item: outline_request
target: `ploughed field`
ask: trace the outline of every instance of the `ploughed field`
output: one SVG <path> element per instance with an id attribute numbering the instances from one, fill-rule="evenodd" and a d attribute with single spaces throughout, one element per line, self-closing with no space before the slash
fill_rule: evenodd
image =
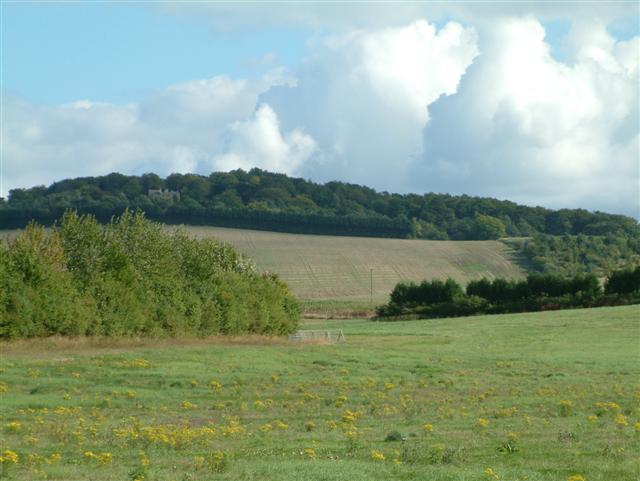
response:
<path id="1" fill-rule="evenodd" d="M 343 329 L 346 344 L 292 344 L 285 340 L 254 337 L 182 341 L 84 340 L 35 340 L 2 345 L 1 371 L 2 413 L 1 439 L 2 474 L 6 479 L 111 480 L 427 480 L 629 481 L 639 479 L 640 421 L 639 306 L 390 323 L 354 320 L 306 322 L 304 329 Z"/>
<path id="2" fill-rule="evenodd" d="M 371 278 L 373 273 L 373 302 L 386 302 L 388 294 L 399 281 L 406 280 L 422 281 L 426 279 L 451 277 L 465 285 L 469 280 L 485 277 L 521 278 L 526 274 L 515 262 L 515 253 L 506 245 L 497 241 L 434 241 L 376 238 L 291 234 L 228 228 L 187 226 L 186 230 L 199 237 L 214 237 L 230 243 L 240 251 L 252 258 L 261 269 L 278 273 L 299 299 L 368 301 L 371 294 Z"/>

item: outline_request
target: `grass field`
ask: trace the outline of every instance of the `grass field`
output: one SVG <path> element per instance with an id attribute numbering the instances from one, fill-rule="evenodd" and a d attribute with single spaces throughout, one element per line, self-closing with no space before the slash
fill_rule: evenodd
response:
<path id="1" fill-rule="evenodd" d="M 307 321 L 305 328 L 343 330 L 348 341 L 341 345 L 293 345 L 284 340 L 259 338 L 168 341 L 117 341 L 57 340 L 25 341 L 1 345 L 2 439 L 3 477 L 14 480 L 267 480 L 425 480 L 630 481 L 639 479 L 638 453 L 640 446 L 640 314 L 638 306 L 392 323 L 358 321 Z"/>
<path id="2" fill-rule="evenodd" d="M 434 241 L 332 236 L 304 235 L 211 227 L 187 227 L 190 232 L 198 236 L 215 237 L 230 243 L 256 261 L 260 268 L 278 273 L 289 285 L 296 296 L 304 300 L 352 301 L 356 307 L 367 303 L 371 294 L 371 279 L 373 275 L 373 298 L 376 303 L 384 302 L 396 283 L 402 280 L 420 281 L 424 279 L 452 277 L 464 284 L 472 279 L 501 277 L 510 278 L 522 277 L 524 273 L 514 261 L 514 252 L 501 242 L 493 241 Z"/>

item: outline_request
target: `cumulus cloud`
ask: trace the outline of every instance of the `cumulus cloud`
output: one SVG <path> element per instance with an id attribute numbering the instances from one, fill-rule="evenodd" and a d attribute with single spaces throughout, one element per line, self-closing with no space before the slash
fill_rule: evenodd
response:
<path id="1" fill-rule="evenodd" d="M 424 20 L 398 23 L 421 5 L 403 4 L 384 26 L 368 26 L 314 38 L 308 48 L 310 54 L 293 75 L 277 68 L 254 82 L 222 76 L 170 86 L 134 103 L 123 105 L 83 101 L 57 106 L 36 105 L 5 94 L 3 101 L 3 180 L 5 189 L 28 186 L 81 175 L 99 175 L 114 171 L 133 173 L 209 172 L 213 170 L 258 167 L 324 181 L 337 179 L 370 185 L 384 191 L 445 192 L 491 196 L 553 207 L 589 207 L 637 216 L 639 138 L 639 37 L 619 42 L 608 33 L 602 12 L 573 23 L 563 45 L 563 62 L 553 57 L 539 18 L 490 14 L 489 10 L 467 24 L 452 21 L 440 28 Z M 315 6 L 308 11 L 297 10 L 296 15 L 314 15 Z M 214 5 L 236 11 L 231 4 Z M 469 15 L 461 9 L 458 18 Z"/>
<path id="2" fill-rule="evenodd" d="M 262 103 L 251 119 L 235 122 L 227 128 L 228 143 L 224 149 L 225 153 L 214 157 L 212 164 L 217 170 L 231 170 L 237 168 L 248 170 L 255 166 L 271 171 L 291 174 L 296 173 L 301 164 L 311 156 L 316 148 L 315 140 L 299 129 L 295 129 L 287 133 L 284 137 L 281 133 L 277 115 L 267 104 Z"/>
<path id="3" fill-rule="evenodd" d="M 37 105 L 6 94 L 3 98 L 3 142 L 1 155 L 4 161 L 2 178 L 4 189 L 45 184 L 64 178 L 91 175 L 102 175 L 113 171 L 138 174 L 146 172 L 154 172 L 164 175 L 174 172 L 194 172 L 209 173 L 215 166 L 214 158 L 225 154 L 224 148 L 229 142 L 229 126 L 245 120 L 253 115 L 260 94 L 275 85 L 288 84 L 291 80 L 284 71 L 276 70 L 256 81 L 236 80 L 223 76 L 177 84 L 157 92 L 137 103 L 118 105 L 85 100 L 59 106 Z M 286 154 L 303 155 L 308 138 L 300 139 L 301 133 L 293 130 L 286 139 L 291 148 Z M 262 122 L 253 126 L 253 134 L 257 134 L 260 127 L 269 129 L 268 135 L 273 135 L 278 120 L 274 123 Z"/>
<path id="4" fill-rule="evenodd" d="M 600 24 L 577 29 L 567 39 L 575 45 L 573 65 L 558 62 L 550 54 L 542 26 L 533 18 L 517 18 L 494 23 L 491 29 L 482 32 L 481 54 L 465 76 L 456 95 L 438 100 L 430 108 L 432 118 L 424 132 L 425 153 L 413 166 L 414 171 L 423 173 L 414 184 L 430 190 L 497 196 L 531 204 L 540 203 L 556 207 L 569 206 L 608 209 L 637 216 L 638 188 L 638 64 L 639 38 L 617 43 Z"/>
<path id="5" fill-rule="evenodd" d="M 213 169 L 249 168 L 255 166 L 283 172 L 305 175 L 319 180 L 344 179 L 403 191 L 407 164 L 422 150 L 422 130 L 428 118 L 427 106 L 441 96 L 454 93 L 462 75 L 477 53 L 475 31 L 453 22 L 438 30 L 426 21 L 417 21 L 403 27 L 353 32 L 325 37 L 295 78 L 277 68 L 255 83 L 222 76 L 172 85 L 136 103 L 121 105 L 81 101 L 61 106 L 38 106 L 16 99 L 6 99 L 7 139 L 2 153 L 7 160 L 5 184 L 12 187 L 46 183 L 65 177 L 102 174 L 112 171 L 131 173 L 209 172 Z"/>
<path id="6" fill-rule="evenodd" d="M 441 96 L 453 94 L 464 71 L 477 54 L 475 30 L 453 22 L 438 30 L 426 21 L 416 21 L 406 26 L 368 31 L 362 30 L 326 38 L 318 45 L 314 55 L 299 71 L 295 85 L 273 87 L 260 98 L 272 106 L 286 130 L 302 125 L 318 144 L 318 154 L 301 169 L 305 175 L 320 180 L 340 179 L 363 183 L 389 190 L 406 190 L 406 178 L 412 175 L 407 169 L 413 158 L 422 152 L 422 130 L 428 119 L 428 105 Z"/>

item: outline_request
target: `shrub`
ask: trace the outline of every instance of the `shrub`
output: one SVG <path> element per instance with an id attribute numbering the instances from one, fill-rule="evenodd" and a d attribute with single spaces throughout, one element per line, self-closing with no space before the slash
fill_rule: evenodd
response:
<path id="1" fill-rule="evenodd" d="M 464 293 L 458 284 L 452 278 L 444 282 L 438 280 L 424 281 L 419 284 L 413 283 L 399 283 L 392 292 L 389 303 L 376 309 L 378 318 L 409 319 L 466 316 L 484 313 L 493 314 L 521 312 L 527 312 L 608 305 L 632 304 L 640 302 L 640 266 L 634 270 L 619 271 L 612 274 L 606 284 L 606 295 L 604 295 L 598 279 L 592 274 L 577 274 L 571 277 L 563 277 L 553 274 L 531 274 L 524 280 L 514 281 L 498 278 L 491 281 L 485 278 L 469 282 Z"/>
<path id="2" fill-rule="evenodd" d="M 640 291 L 640 266 L 638 266 L 634 269 L 625 269 L 611 273 L 605 284 L 605 292 L 608 294 L 629 294 Z"/>
<path id="3" fill-rule="evenodd" d="M 230 246 L 211 239 L 197 240 L 180 231 L 168 232 L 162 225 L 146 220 L 143 214 L 127 212 L 102 227 L 92 216 L 80 216 L 74 212 L 66 212 L 59 225 L 49 231 L 32 224 L 16 239 L 0 245 L 0 338 L 16 338 L 54 335 L 163 336 L 258 333 L 263 334 L 284 334 L 296 330 L 301 311 L 285 284 L 272 274 L 264 275 L 257 272 L 253 263 Z"/>

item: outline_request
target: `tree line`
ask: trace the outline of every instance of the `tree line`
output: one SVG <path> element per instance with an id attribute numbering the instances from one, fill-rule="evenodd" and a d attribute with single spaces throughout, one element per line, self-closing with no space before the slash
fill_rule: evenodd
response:
<path id="1" fill-rule="evenodd" d="M 529 207 L 498 199 L 430 193 L 424 194 L 396 194 L 376 191 L 368 187 L 340 182 L 317 183 L 257 169 L 247 171 L 215 172 L 207 176 L 191 174 L 172 174 L 164 179 L 152 173 L 139 176 L 130 176 L 114 173 L 105 176 L 68 179 L 45 186 L 11 190 L 7 199 L 0 199 L 0 226 L 7 228 L 24 227 L 31 219 L 49 225 L 69 209 L 94 216 L 103 223 L 127 209 L 142 209 L 150 219 L 169 223 L 200 224 L 319 234 L 352 235 L 443 240 L 477 240 L 545 234 L 550 235 L 640 237 L 640 231 L 637 221 L 628 217 L 576 209 L 551 210 L 540 207 Z M 179 197 L 149 196 L 149 189 L 167 189 L 180 193 Z"/>
<path id="2" fill-rule="evenodd" d="M 159 224 L 146 219 L 143 214 L 126 211 L 103 226 L 93 216 L 67 212 L 51 230 L 32 223 L 14 239 L 0 242 L 0 340 L 58 335 L 69 336 L 89 335 L 104 336 L 198 336 L 252 333 L 278 335 L 296 331 L 301 310 L 284 283 L 275 274 L 259 274 L 251 260 L 238 253 L 230 246 L 211 239 L 194 239 L 179 229 L 169 231 Z"/>
<path id="3" fill-rule="evenodd" d="M 523 280 L 509 280 L 501 278 L 490 280 L 485 278 L 469 282 L 464 290 L 454 279 L 440 280 L 425 280 L 420 283 L 407 282 L 398 283 L 391 293 L 389 302 L 377 309 L 378 319 L 431 318 L 534 311 L 640 303 L 640 264 L 639 266 L 615 271 L 610 274 L 603 287 L 594 274 L 578 274 L 567 277 L 554 274 L 530 274 Z"/>

